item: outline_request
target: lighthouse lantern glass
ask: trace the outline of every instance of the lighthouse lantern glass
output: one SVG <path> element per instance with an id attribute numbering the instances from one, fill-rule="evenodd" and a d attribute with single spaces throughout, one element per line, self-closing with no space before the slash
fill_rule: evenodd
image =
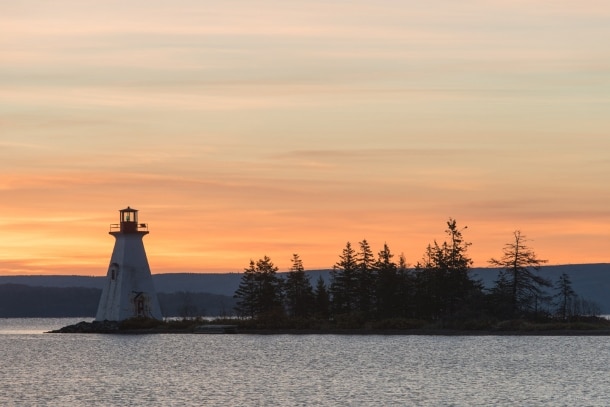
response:
<path id="1" fill-rule="evenodd" d="M 121 222 L 137 222 L 137 210 L 127 209 L 122 211 L 121 212 Z"/>

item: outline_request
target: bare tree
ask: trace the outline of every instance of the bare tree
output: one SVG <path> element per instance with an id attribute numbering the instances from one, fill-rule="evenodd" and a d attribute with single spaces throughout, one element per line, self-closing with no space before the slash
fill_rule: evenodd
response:
<path id="1" fill-rule="evenodd" d="M 525 244 L 527 240 L 518 230 L 514 232 L 514 241 L 505 245 L 503 252 L 503 256 L 499 259 L 492 258 L 488 261 L 492 266 L 501 268 L 500 276 L 496 284 L 495 290 L 502 293 L 508 299 L 512 317 L 521 312 L 532 311 L 536 312 L 538 307 L 539 301 L 544 298 L 543 287 L 550 287 L 551 283 L 536 273 L 547 260 L 543 260 L 538 258 L 533 250 Z"/>

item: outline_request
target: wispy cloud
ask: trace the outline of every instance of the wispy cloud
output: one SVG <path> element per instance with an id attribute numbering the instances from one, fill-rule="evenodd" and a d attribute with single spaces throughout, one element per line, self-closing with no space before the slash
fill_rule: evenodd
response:
<path id="1" fill-rule="evenodd" d="M 607 229 L 608 129 L 608 48 L 601 38 L 610 38 L 610 7 L 606 1 L 406 1 L 383 0 L 280 2 L 270 0 L 213 3 L 189 0 L 166 3 L 134 2 L 21 1 L 1 3 L 0 131 L 0 174 L 0 255 L 5 273 L 50 270 L 99 273 L 92 263 L 106 264 L 109 247 L 106 225 L 116 221 L 116 210 L 131 204 L 154 228 L 146 243 L 157 270 L 241 270 L 250 258 L 269 254 L 282 266 L 296 250 L 310 266 L 331 267 L 345 241 L 367 238 L 376 246 L 388 241 L 396 252 L 407 251 L 412 262 L 430 241 L 443 238 L 443 221 L 451 215 L 469 227 L 473 258 L 482 265 L 495 248 L 501 248 L 511 230 L 520 227 L 548 252 L 551 259 L 602 259 L 608 250 L 597 245 Z M 75 247 L 92 254 L 74 254 Z"/>

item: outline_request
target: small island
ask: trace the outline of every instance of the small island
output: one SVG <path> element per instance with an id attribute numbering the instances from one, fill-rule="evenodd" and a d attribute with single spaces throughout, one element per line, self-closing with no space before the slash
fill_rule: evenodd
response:
<path id="1" fill-rule="evenodd" d="M 200 318 L 158 320 L 147 318 L 134 318 L 122 321 L 103 321 L 81 322 L 46 333 L 105 334 L 258 334 L 295 334 L 376 335 L 578 335 L 610 335 L 610 320 L 600 317 L 584 317 L 562 322 L 554 320 L 529 321 L 524 319 L 497 321 L 471 321 L 462 325 L 456 324 L 445 326 L 420 320 L 403 320 L 399 319 L 368 322 L 364 325 L 346 325 L 340 321 L 298 320 L 283 319 L 272 321 L 264 318 L 252 320 L 236 319 L 223 319 L 207 320 Z"/>
<path id="2" fill-rule="evenodd" d="M 526 245 L 527 239 L 518 231 L 514 232 L 512 241 L 505 246 L 501 258 L 489 260 L 500 272 L 492 288 L 486 288 L 470 274 L 472 261 L 466 253 L 470 244 L 463 238 L 463 231 L 452 218 L 447 223 L 447 242 L 429 244 L 422 260 L 413 267 L 408 266 L 402 255 L 396 263 L 387 244 L 375 255 L 366 240 L 361 241 L 357 250 L 348 242 L 330 273 L 329 286 L 321 276 L 313 286 L 298 254 L 293 254 L 291 268 L 284 279 L 277 275 L 278 269 L 267 255 L 244 269 L 239 285 L 234 294 L 236 304 L 233 316 L 211 320 L 191 315 L 178 319 L 162 319 L 160 313 L 141 240 L 147 232 L 144 224 L 137 223 L 137 211 L 129 208 L 120 211 L 120 225 L 118 231 L 113 231 L 121 256 L 129 253 L 128 259 L 113 254 L 107 277 L 107 283 L 95 321 L 80 323 L 52 331 L 56 333 L 234 333 L 257 334 L 365 334 L 458 335 L 610 335 L 610 321 L 602 317 L 596 304 L 578 296 L 568 275 L 564 273 L 554 282 L 545 279 L 538 272 L 544 262 Z M 121 264 L 134 258 L 140 261 L 142 273 L 125 280 Z"/>

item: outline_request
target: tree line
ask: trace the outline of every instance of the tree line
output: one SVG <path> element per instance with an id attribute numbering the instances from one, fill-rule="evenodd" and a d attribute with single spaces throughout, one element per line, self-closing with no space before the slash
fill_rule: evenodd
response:
<path id="1" fill-rule="evenodd" d="M 585 315 L 598 315 L 600 311 L 596 304 L 578 297 L 567 274 L 562 274 L 556 283 L 549 281 L 537 273 L 546 260 L 539 259 L 520 231 L 515 231 L 511 241 L 503 247 L 501 257 L 489 259 L 489 264 L 501 270 L 491 289 L 485 289 L 481 283 L 470 276 L 472 261 L 468 255 L 469 242 L 464 239 L 463 233 L 466 228 L 459 228 L 455 219 L 447 220 L 446 240 L 441 243 L 436 241 L 428 245 L 421 260 L 410 268 L 402 254 L 396 258 L 386 243 L 376 256 L 368 242 L 362 239 L 355 248 L 348 241 L 331 271 L 329 285 L 320 276 L 314 284 L 309 280 L 299 254 L 293 254 L 292 265 L 285 278 L 278 276 L 278 269 L 268 256 L 250 263 L 244 272 L 234 296 L 237 302 L 235 309 L 239 317 L 276 324 L 282 321 L 330 321 L 350 327 L 359 327 L 375 321 L 421 321 L 434 322 L 442 326 L 457 326 L 466 322 L 515 319 L 553 319 L 566 320 Z"/>

